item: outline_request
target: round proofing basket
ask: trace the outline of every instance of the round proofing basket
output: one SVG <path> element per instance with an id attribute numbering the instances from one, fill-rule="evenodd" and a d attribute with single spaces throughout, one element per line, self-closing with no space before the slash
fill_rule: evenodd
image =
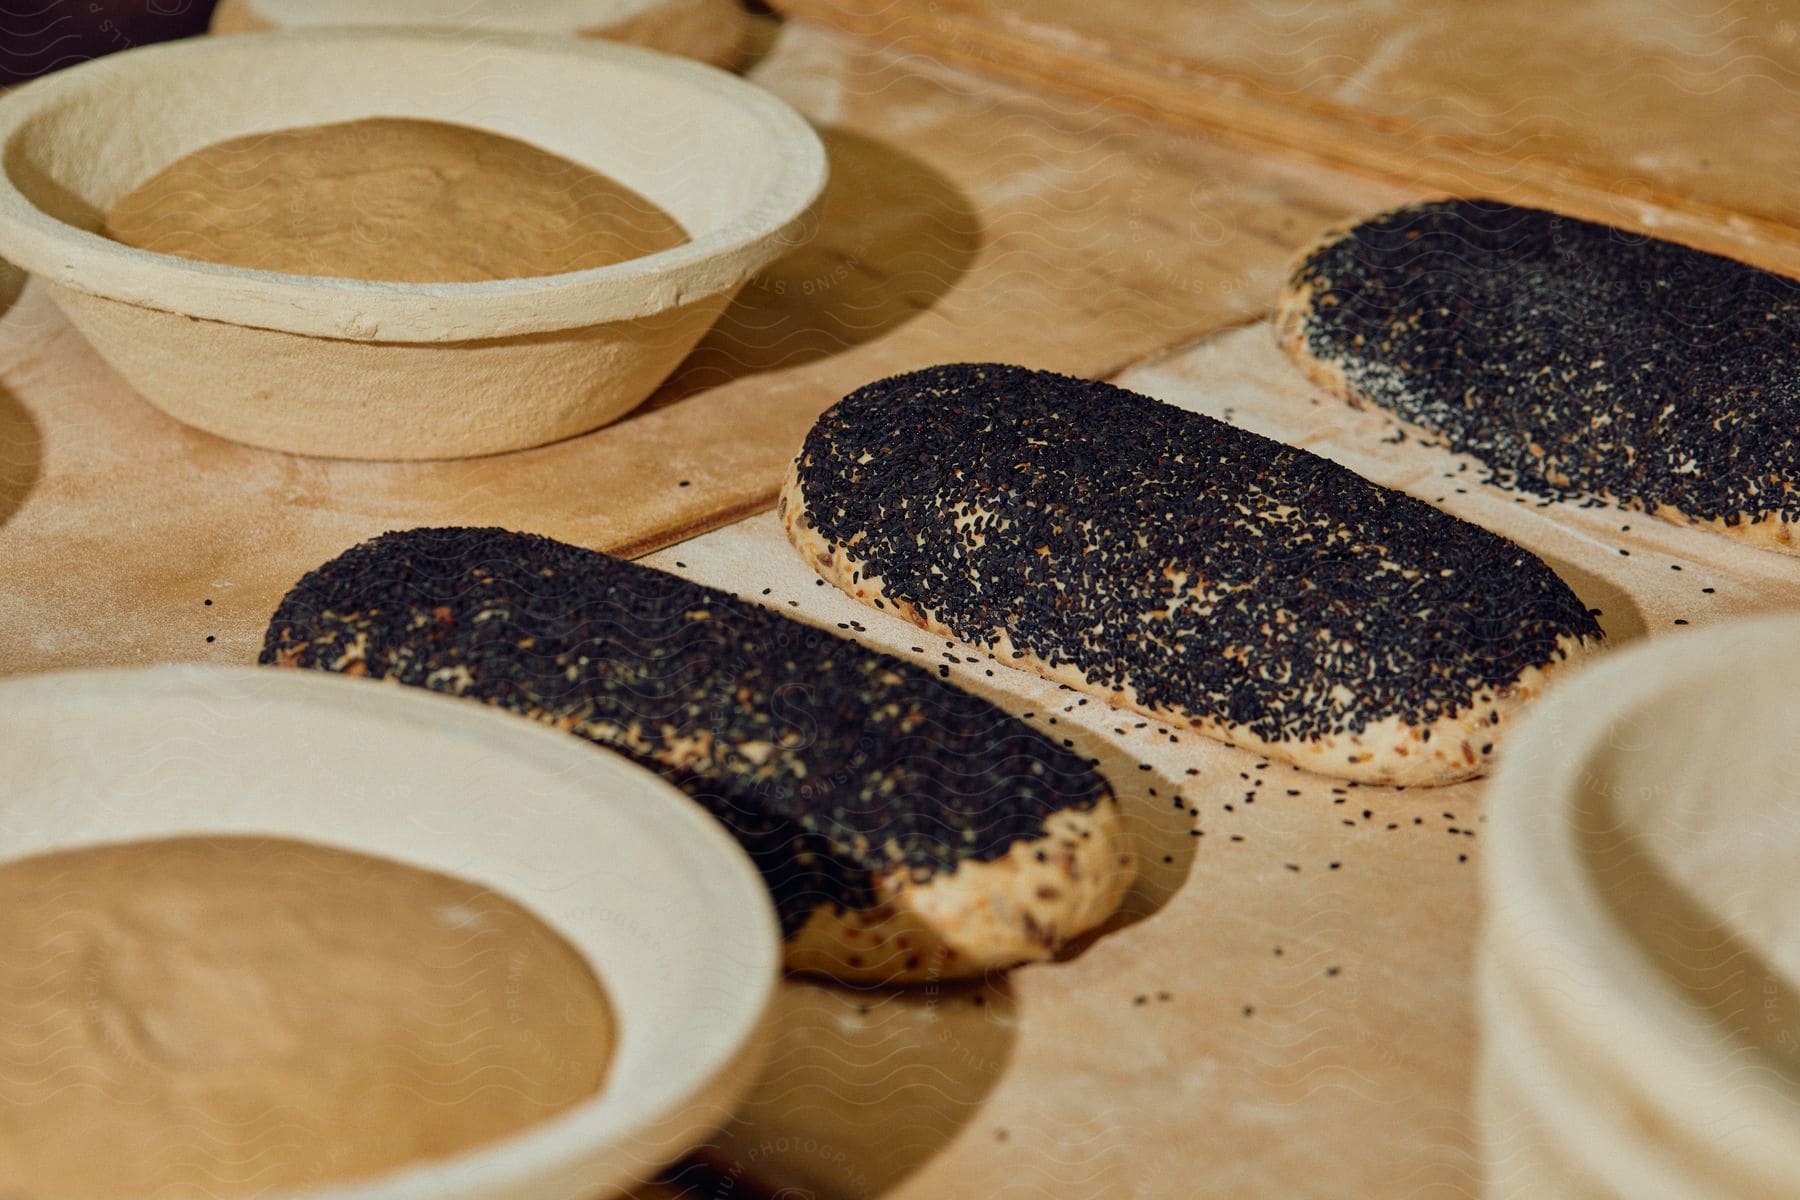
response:
<path id="1" fill-rule="evenodd" d="M 0 683 L 0 858 L 164 836 L 244 834 L 294 838 L 407 863 L 493 888 L 532 910 L 589 962 L 609 996 L 619 1039 L 606 1082 L 595 1097 L 510 1137 L 457 1155 L 305 1191 L 308 1200 L 595 1200 L 648 1176 L 724 1123 L 761 1065 L 779 959 L 778 929 L 763 883 L 747 856 L 710 816 L 659 777 L 572 737 L 474 703 L 380 683 L 286 669 L 162 667 L 19 678 Z"/>
<path id="2" fill-rule="evenodd" d="M 1800 1195 L 1800 737 L 1800 617 L 1783 615 L 1674 636 L 1610 656 L 1553 692 L 1523 727 L 1489 790 L 1490 848 L 1484 883 L 1487 917 L 1476 990 L 1484 1039 L 1478 1089 L 1487 1195 L 1496 1198 L 1559 1196 L 1713 1200 Z"/>
<path id="3" fill-rule="evenodd" d="M 145 397 L 179 419 L 231 439 L 297 453 L 363 458 L 439 458 L 503 452 L 574 435 L 616 418 L 643 400 L 670 372 L 753 274 L 809 236 L 827 171 L 823 147 L 805 120 L 775 97 L 731 75 L 696 63 L 610 42 L 550 36 L 335 29 L 196 39 L 128 51 L 65 70 L 0 98 L 0 254 L 33 273 L 101 355 Z M 104 214 L 128 191 L 175 160 L 216 142 L 259 133 L 380 116 L 450 122 L 517 139 L 619 180 L 675 216 L 692 240 L 670 249 L 587 271 L 469 283 L 400 283 L 255 270 L 135 249 L 98 234 Z"/>

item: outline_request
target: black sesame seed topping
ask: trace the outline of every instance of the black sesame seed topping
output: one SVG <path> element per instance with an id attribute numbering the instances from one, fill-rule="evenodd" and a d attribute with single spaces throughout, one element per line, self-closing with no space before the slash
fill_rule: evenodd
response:
<path id="1" fill-rule="evenodd" d="M 1696 520 L 1800 522 L 1800 284 L 1776 274 L 1676 244 L 1533 209 L 1460 199 L 1413 206 L 1373 218 L 1307 256 L 1290 280 L 1290 291 L 1311 290 L 1298 332 L 1309 357 L 1339 368 L 1353 397 L 1381 406 L 1480 460 L 1496 483 L 1543 497 L 1608 501 L 1653 514 L 1664 507 Z"/>
<path id="2" fill-rule="evenodd" d="M 541 537 L 492 529 L 448 528 L 391 533 L 361 544 L 305 576 L 281 601 L 266 634 L 261 663 L 344 671 L 469 697 L 573 731 L 651 766 L 705 806 L 745 844 L 769 883 L 789 934 L 822 901 L 861 910 L 875 903 L 874 878 L 898 866 L 924 875 L 1002 856 L 1015 841 L 1042 837 L 1044 820 L 1059 809 L 1089 810 L 1110 792 L 1090 766 L 1007 714 L 909 664 L 672 575 Z"/>
<path id="3" fill-rule="evenodd" d="M 1098 692 L 1134 687 L 1139 703 L 1156 711 L 1217 719 L 1275 742 L 1354 732 L 1391 715 L 1425 725 L 1555 659 L 1559 636 L 1600 637 L 1576 596 L 1540 560 L 1508 541 L 1314 455 L 1109 385 L 1008 366 L 961 364 L 913 372 L 860 388 L 824 414 L 806 439 L 796 471 L 809 518 L 825 542 L 851 548 L 892 599 L 928 611 L 965 641 L 989 647 L 1000 632 L 1053 667 L 1074 666 Z"/>

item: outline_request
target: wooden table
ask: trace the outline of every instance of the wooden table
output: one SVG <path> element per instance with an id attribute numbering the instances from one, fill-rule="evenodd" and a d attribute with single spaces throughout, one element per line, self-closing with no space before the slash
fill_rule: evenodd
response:
<path id="1" fill-rule="evenodd" d="M 1449 162 L 1473 190 L 1560 197 L 1625 223 L 1678 231 L 1778 268 L 1798 263 L 1790 189 L 1757 189 L 1758 172 L 1686 169 L 1727 116 L 1714 105 L 1660 115 L 1670 166 L 1640 190 L 1583 187 L 1638 152 L 1575 114 L 1530 154 L 1472 116 L 1455 153 L 1409 159 L 1394 144 L 1439 145 L 1428 104 L 1397 134 L 1387 108 L 1436 77 L 1406 73 L 1443 25 L 1429 4 L 1398 11 L 1394 26 L 1322 21 L 1319 35 L 1361 68 L 1353 121 L 1318 101 L 1319 78 L 1277 76 L 1252 37 L 1227 72 L 1195 66 L 1211 26 L 1194 6 L 1141 2 L 1101 28 L 1085 18 L 1096 6 L 935 0 L 786 0 L 809 19 L 780 27 L 752 75 L 819 123 L 834 164 L 821 238 L 759 279 L 647 410 L 605 431 L 537 451 L 462 464 L 392 466 L 316 462 L 246 450 L 179 427 L 132 395 L 33 288 L 0 282 L 0 673 L 111 663 L 251 661 L 273 602 L 304 569 L 381 529 L 436 522 L 508 524 L 622 552 L 765 602 L 920 661 L 941 662 L 942 646 L 817 584 L 764 509 L 807 422 L 846 389 L 883 374 L 953 358 L 997 359 L 1103 377 L 1307 447 L 1513 537 L 1549 559 L 1621 641 L 1800 601 L 1800 563 L 1606 509 L 1538 508 L 1474 483 L 1466 464 L 1310 390 L 1277 351 L 1262 319 L 1294 250 L 1327 225 L 1447 186 Z M 960 682 L 1093 753 L 1123 793 L 1147 868 L 1118 922 L 1065 957 L 971 987 L 860 991 L 794 981 L 782 986 L 775 1060 L 740 1116 L 654 1196 L 916 1197 L 1469 1196 L 1477 1187 L 1469 1082 L 1476 1031 L 1467 985 L 1480 918 L 1482 788 L 1352 789 L 1106 709 L 994 662 L 954 664 Z M 1742 84 L 1746 105 L 1792 94 L 1789 41 L 1725 8 L 1721 28 L 1765 40 L 1766 78 Z M 1792 137 L 1762 150 L 1763 176 L 1791 168 Z M 1753 140 L 1733 125 L 1717 150 L 1739 168 Z M 1162 36 L 1175 10 L 1193 11 L 1179 38 Z M 1233 124 L 1219 96 L 1262 115 Z"/>

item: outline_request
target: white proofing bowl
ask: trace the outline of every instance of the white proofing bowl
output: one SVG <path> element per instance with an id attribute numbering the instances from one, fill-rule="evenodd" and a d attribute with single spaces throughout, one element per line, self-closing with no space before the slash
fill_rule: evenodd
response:
<path id="1" fill-rule="evenodd" d="M 531 909 L 589 961 L 611 1000 L 618 1041 L 605 1085 L 594 1098 L 511 1137 L 452 1157 L 301 1193 L 314 1200 L 589 1200 L 628 1185 L 690 1148 L 723 1123 L 761 1065 L 764 1019 L 779 970 L 778 929 L 764 886 L 747 856 L 709 815 L 657 776 L 569 736 L 464 700 L 320 673 L 246 668 L 158 667 L 18 678 L 0 684 L 0 859 L 87 845 L 188 834 L 253 834 L 297 838 L 423 867 L 494 888 Z"/>
<path id="2" fill-rule="evenodd" d="M 227 438 L 295 453 L 381 459 L 461 457 L 517 449 L 583 433 L 635 408 L 672 371 L 752 274 L 808 236 L 827 171 L 823 145 L 799 114 L 750 83 L 697 63 L 609 42 L 544 36 L 335 29 L 195 39 L 126 51 L 53 74 L 0 98 L 0 254 L 36 275 L 99 353 L 145 397 L 177 418 Z M 541 277 L 440 284 L 367 281 L 256 270 L 134 249 L 95 233 L 113 203 L 182 155 L 240 135 L 378 116 L 456 123 L 519 139 L 615 178 L 671 212 L 692 238 L 687 244 L 605 267 Z"/>
<path id="3" fill-rule="evenodd" d="M 1483 1032 L 1479 1095 L 1487 1193 L 1491 1197 L 1627 1197 L 1631 1200 L 1726 1200 L 1800 1195 L 1800 735 L 1800 617 L 1783 615 L 1677 635 L 1609 656 L 1556 689 L 1522 729 L 1489 790 L 1490 849 L 1485 880 L 1487 919 L 1477 994 Z"/>
<path id="4" fill-rule="evenodd" d="M 736 0 L 380 0 L 221 0 L 210 21 L 212 33 L 230 33 L 335 26 L 429 27 L 463 32 L 524 31 L 607 38 L 729 67 L 741 57 L 748 32 L 747 16 Z"/>

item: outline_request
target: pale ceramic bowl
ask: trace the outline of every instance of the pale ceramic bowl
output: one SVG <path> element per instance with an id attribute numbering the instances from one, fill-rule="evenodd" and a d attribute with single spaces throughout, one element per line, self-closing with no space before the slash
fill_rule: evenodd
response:
<path id="1" fill-rule="evenodd" d="M 808 235 L 827 170 L 823 147 L 804 119 L 771 95 L 728 74 L 685 60 L 603 41 L 489 33 L 471 40 L 434 32 L 340 30 L 196 39 L 127 51 L 56 73 L 0 98 L 0 255 L 33 272 L 98 352 L 145 397 L 178 419 L 233 440 L 296 453 L 371 459 L 457 458 L 528 447 L 588 431 L 634 408 L 673 370 L 748 278 Z M 610 266 L 545 277 L 454 284 L 372 282 L 244 269 L 129 248 L 93 232 L 113 202 L 176 158 L 237 135 L 380 115 L 455 122 L 518 138 L 614 177 L 669 210 L 692 236 L 688 244 Z"/>
<path id="2" fill-rule="evenodd" d="M 1800 618 L 1790 614 L 1671 636 L 1606 658 L 1554 691 L 1520 731 L 1490 789 L 1485 929 L 1477 994 L 1484 1039 L 1478 1092 L 1487 1196 L 1709 1200 L 1800 1195 L 1800 736 Z"/>
<path id="3" fill-rule="evenodd" d="M 749 23 L 737 0 L 379 0 L 222 0 L 210 19 L 214 34 L 337 26 L 431 27 L 468 33 L 506 31 L 533 32 L 605 38 L 730 67 L 742 57 Z"/>
<path id="4" fill-rule="evenodd" d="M 254 834 L 297 838 L 405 862 L 492 887 L 529 907 L 589 960 L 611 999 L 619 1037 L 607 1080 L 597 1097 L 511 1137 L 457 1156 L 304 1193 L 308 1200 L 586 1200 L 614 1193 L 695 1145 L 724 1122 L 760 1066 L 779 957 L 778 927 L 761 878 L 737 844 L 693 802 L 651 773 L 553 730 L 463 700 L 309 671 L 166 667 L 16 678 L 0 684 L 0 859 L 83 845 L 192 834 Z"/>

